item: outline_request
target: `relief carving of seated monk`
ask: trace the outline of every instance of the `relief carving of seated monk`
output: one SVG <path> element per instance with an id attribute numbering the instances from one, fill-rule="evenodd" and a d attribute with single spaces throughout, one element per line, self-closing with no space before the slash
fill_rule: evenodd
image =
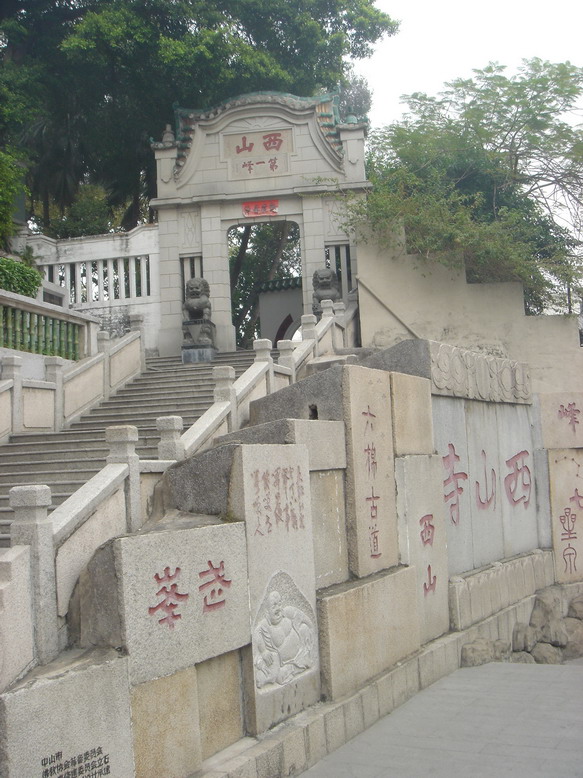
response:
<path id="1" fill-rule="evenodd" d="M 283 606 L 281 595 L 276 591 L 269 593 L 266 616 L 259 622 L 255 630 L 255 639 L 259 654 L 255 661 L 257 689 L 271 683 L 284 685 L 314 665 L 315 635 L 314 626 L 310 618 L 299 609 L 293 606 Z"/>

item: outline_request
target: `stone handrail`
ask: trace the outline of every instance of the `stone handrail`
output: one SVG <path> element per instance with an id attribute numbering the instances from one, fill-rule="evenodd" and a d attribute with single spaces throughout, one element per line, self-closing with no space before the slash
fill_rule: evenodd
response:
<path id="1" fill-rule="evenodd" d="M 30 589 L 32 606 L 28 640 L 34 647 L 33 654 L 22 658 L 3 678 L 0 672 L 0 692 L 28 667 L 53 661 L 66 639 L 61 635 L 71 596 L 80 574 L 98 547 L 113 537 L 138 530 L 146 518 L 141 501 L 146 493 L 141 478 L 150 471 L 156 477 L 174 462 L 210 446 L 215 436 L 235 429 L 247 420 L 250 402 L 292 382 L 309 357 L 321 354 L 344 332 L 343 323 L 333 314 L 331 301 L 320 322 L 310 315 L 303 318 L 301 342 L 287 351 L 280 365 L 273 364 L 270 340 L 261 340 L 254 342 L 255 362 L 235 381 L 234 367 L 214 367 L 216 382 L 213 405 L 182 436 L 182 419 L 178 417 L 160 417 L 158 426 L 162 434 L 158 462 L 140 461 L 134 449 L 138 439 L 137 428 L 129 426 L 108 427 L 106 435 L 111 450 L 105 467 L 50 514 L 51 494 L 48 486 L 13 487 L 10 493 L 10 504 L 17 516 L 11 526 L 12 548 L 5 551 L 6 558 L 27 555 L 31 563 L 13 569 L 12 584 Z M 101 339 L 101 353 L 89 361 L 89 369 L 102 365 L 129 345 L 140 341 L 138 333 L 131 333 L 124 341 L 110 349 L 107 337 Z M 69 382 L 64 379 L 62 360 L 53 356 L 53 384 L 72 382 L 83 373 L 79 365 L 68 373 Z M 13 376 L 0 383 L 0 396 L 15 386 Z"/>
<path id="2" fill-rule="evenodd" d="M 1 358 L 2 378 L 0 385 L 0 441 L 13 433 L 27 431 L 59 431 L 139 374 L 143 368 L 144 360 L 143 340 L 139 331 L 132 331 L 112 344 L 107 333 L 96 333 L 99 351 L 73 364 L 58 356 L 44 356 L 44 379 L 32 379 L 23 377 L 23 356 L 5 356 Z M 141 327 L 141 317 L 132 317 L 137 328 Z"/>

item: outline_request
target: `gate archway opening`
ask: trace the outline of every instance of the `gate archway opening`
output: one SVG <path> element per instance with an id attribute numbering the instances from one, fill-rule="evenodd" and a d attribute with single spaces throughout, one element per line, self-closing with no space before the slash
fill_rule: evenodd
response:
<path id="1" fill-rule="evenodd" d="M 276 339 L 282 339 L 296 321 L 301 312 L 301 281 L 302 271 L 300 229 L 296 221 L 278 220 L 274 221 L 238 225 L 230 228 L 227 233 L 232 307 L 232 319 L 238 348 L 250 348 L 254 337 L 269 337 L 275 343 Z M 279 292 L 275 305 L 262 304 L 261 294 L 271 290 Z M 280 294 L 287 289 L 299 291 L 299 296 Z"/>

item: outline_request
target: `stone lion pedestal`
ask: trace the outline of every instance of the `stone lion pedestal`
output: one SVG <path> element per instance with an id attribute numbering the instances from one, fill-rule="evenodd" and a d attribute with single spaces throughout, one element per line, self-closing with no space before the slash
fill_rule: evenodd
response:
<path id="1" fill-rule="evenodd" d="M 210 286 L 204 278 L 192 278 L 186 283 L 185 296 L 185 301 L 183 305 L 183 324 L 182 363 L 208 362 L 212 360 L 217 351 L 215 344 L 215 326 L 211 320 Z"/>

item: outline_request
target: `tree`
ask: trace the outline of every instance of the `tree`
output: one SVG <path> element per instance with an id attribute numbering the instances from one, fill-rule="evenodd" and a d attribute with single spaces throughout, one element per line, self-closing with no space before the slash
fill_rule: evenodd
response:
<path id="1" fill-rule="evenodd" d="M 583 191 L 583 131 L 566 120 L 583 92 L 583 70 L 567 63 L 553 64 L 536 59 L 525 62 L 515 76 L 507 77 L 502 66 L 494 64 L 475 72 L 475 78 L 453 81 L 437 99 L 419 93 L 405 98 L 410 110 L 404 119 L 373 135 L 369 142 L 368 171 L 374 188 L 367 201 L 352 208 L 350 220 L 353 226 L 367 222 L 381 239 L 398 224 L 404 224 L 409 252 L 438 257 L 446 263 L 464 261 L 469 281 L 522 280 L 528 312 L 539 312 L 556 300 L 557 285 L 562 286 L 568 299 L 574 286 L 581 283 L 579 226 Z"/>
<path id="2" fill-rule="evenodd" d="M 279 90 L 308 96 L 321 86 L 331 87 L 343 76 L 347 58 L 365 58 L 381 35 L 394 33 L 398 26 L 369 0 L 302 0 L 300 4 L 279 0 L 174 0 L 6 0 L 0 13 L 0 52 L 3 62 L 0 90 L 9 97 L 10 114 L 0 126 L 0 140 L 23 141 L 32 157 L 30 181 L 35 200 L 56 199 L 63 208 L 71 204 L 72 182 L 86 180 L 106 186 L 111 205 L 128 204 L 124 226 L 133 227 L 143 212 L 143 202 L 154 194 L 155 172 L 149 137 L 158 137 L 172 113 L 172 103 L 205 109 L 243 91 Z"/>
<path id="3" fill-rule="evenodd" d="M 298 225 L 294 222 L 279 221 L 268 224 L 248 225 L 240 228 L 233 228 L 229 234 L 231 277 L 233 323 L 237 334 L 237 346 L 248 348 L 254 338 L 258 337 L 259 313 L 259 296 L 262 283 L 273 280 L 301 276 L 301 263 Z"/>

